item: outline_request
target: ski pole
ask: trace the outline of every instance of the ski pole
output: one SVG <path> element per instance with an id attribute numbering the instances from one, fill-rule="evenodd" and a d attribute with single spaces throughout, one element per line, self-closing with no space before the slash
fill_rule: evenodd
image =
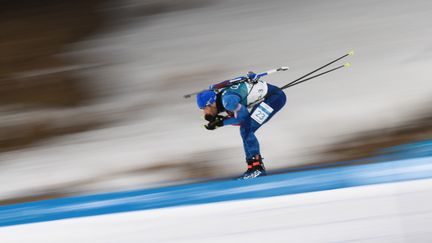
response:
<path id="1" fill-rule="evenodd" d="M 313 76 L 306 79 L 304 79 L 294 83 L 295 82 L 292 82 L 280 88 L 282 90 L 296 85 L 304 82 L 315 78 L 323 75 L 334 71 L 344 67 L 349 67 L 352 65 L 349 63 L 344 63 L 346 64 L 342 65 L 339 66 L 324 72 L 318 74 Z"/>
<path id="2" fill-rule="evenodd" d="M 312 79 L 323 75 L 337 70 L 344 67 L 350 67 L 351 65 L 350 63 L 346 63 L 343 65 L 341 65 L 332 69 L 329 70 L 315 75 L 306 79 L 300 80 L 300 78 L 293 81 L 285 85 L 280 88 L 282 90 L 293 86 Z M 267 93 L 264 97 L 248 105 L 248 107 L 251 107 L 265 100 L 265 98 L 266 98 L 273 94 L 274 93 Z M 315 71 L 303 76 L 302 78 L 303 78 L 317 71 L 316 69 Z M 333 60 L 332 64 L 334 62 Z M 339 60 L 342 58 L 338 59 Z"/>
<path id="3" fill-rule="evenodd" d="M 293 84 L 302 79 L 322 69 L 342 59 L 348 56 L 354 55 L 354 51 L 350 51 L 350 52 L 330 62 L 310 72 L 297 79 L 286 85 L 283 87 Z"/>
<path id="4" fill-rule="evenodd" d="M 210 85 L 210 90 L 215 90 L 219 89 L 236 84 L 249 80 L 249 76 L 242 76 L 232 79 L 223 81 L 214 85 Z M 253 79 L 255 81 L 257 81 L 262 77 L 282 71 L 285 71 L 289 69 L 289 67 L 284 66 L 279 68 L 266 71 L 267 72 L 260 73 L 255 75 Z M 194 92 L 183 96 L 185 98 L 189 98 L 205 90 L 201 90 L 201 91 Z"/>

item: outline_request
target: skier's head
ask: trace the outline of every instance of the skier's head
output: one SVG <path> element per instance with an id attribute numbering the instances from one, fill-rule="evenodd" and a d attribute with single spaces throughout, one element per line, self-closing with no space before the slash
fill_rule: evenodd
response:
<path id="1" fill-rule="evenodd" d="M 197 94 L 196 98 L 197 104 L 200 109 L 204 109 L 207 106 L 209 106 L 215 103 L 217 97 L 215 92 L 211 90 L 206 90 Z"/>

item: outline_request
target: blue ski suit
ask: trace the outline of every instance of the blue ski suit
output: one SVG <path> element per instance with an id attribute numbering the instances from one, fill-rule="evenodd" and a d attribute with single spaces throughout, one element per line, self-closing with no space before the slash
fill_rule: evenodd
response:
<path id="1" fill-rule="evenodd" d="M 237 124 L 240 125 L 240 133 L 243 141 L 243 145 L 246 157 L 246 159 L 251 159 L 256 155 L 260 155 L 260 148 L 258 140 L 255 135 L 255 133 L 259 128 L 270 120 L 286 103 L 286 95 L 280 88 L 266 83 L 267 87 L 267 93 L 269 96 L 264 99 L 264 101 L 257 104 L 249 111 L 247 108 L 247 102 L 248 96 L 247 89 L 243 89 L 236 87 L 229 87 L 222 91 L 221 99 L 223 107 L 227 110 L 234 113 L 234 117 L 229 118 L 224 120 L 224 125 L 233 125 Z"/>

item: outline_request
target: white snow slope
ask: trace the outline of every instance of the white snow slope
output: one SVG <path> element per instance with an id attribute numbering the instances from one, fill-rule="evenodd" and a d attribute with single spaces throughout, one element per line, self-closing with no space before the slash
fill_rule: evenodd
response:
<path id="1" fill-rule="evenodd" d="M 432 206 L 430 202 L 432 195 L 432 179 L 366 186 L 250 200 L 245 200 L 160 209 L 71 219 L 13 226 L 0 228 L 0 237 L 3 243 L 39 242 L 43 243 L 58 242 L 108 243 L 121 242 L 232 242 L 318 242 L 322 243 L 327 242 L 431 242 L 432 238 Z"/>

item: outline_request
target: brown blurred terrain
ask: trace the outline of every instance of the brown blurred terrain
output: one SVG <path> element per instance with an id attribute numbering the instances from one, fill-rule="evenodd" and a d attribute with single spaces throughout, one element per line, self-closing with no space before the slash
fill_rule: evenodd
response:
<path id="1" fill-rule="evenodd" d="M 43 106 L 77 106 L 91 98 L 91 94 L 85 89 L 84 80 L 77 79 L 71 72 L 61 70 L 75 63 L 57 56 L 62 52 L 67 44 L 81 40 L 97 29 L 100 23 L 100 17 L 97 11 L 100 0 L 91 0 L 87 1 L 28 1 L 4 2 L 0 11 L 0 26 L 2 30 L 0 48 L 1 53 L 0 66 L 0 82 L 1 86 L 0 93 L 1 104 L 15 104 L 20 105 L 27 104 Z"/>
<path id="2" fill-rule="evenodd" d="M 3 119 L 0 123 L 0 151 L 8 150 L 22 147 L 44 138 L 65 134 L 83 131 L 99 125 L 103 122 L 96 120 L 61 123 L 61 119 L 56 118 L 54 112 L 44 112 L 55 110 L 72 108 L 81 106 L 92 100 L 95 93 L 86 86 L 86 80 L 79 78 L 74 74 L 80 69 L 73 66 L 80 64 L 59 56 L 64 50 L 66 45 L 81 40 L 95 31 L 101 23 L 101 17 L 98 13 L 98 7 L 102 0 L 54 1 L 45 0 L 41 1 L 2 1 L 2 6 L 0 10 L 0 28 L 2 29 L 0 47 L 0 103 L 6 114 L 12 115 L 12 119 Z M 13 119 L 13 115 L 24 114 L 35 110 L 38 115 L 25 117 L 25 119 Z"/>

